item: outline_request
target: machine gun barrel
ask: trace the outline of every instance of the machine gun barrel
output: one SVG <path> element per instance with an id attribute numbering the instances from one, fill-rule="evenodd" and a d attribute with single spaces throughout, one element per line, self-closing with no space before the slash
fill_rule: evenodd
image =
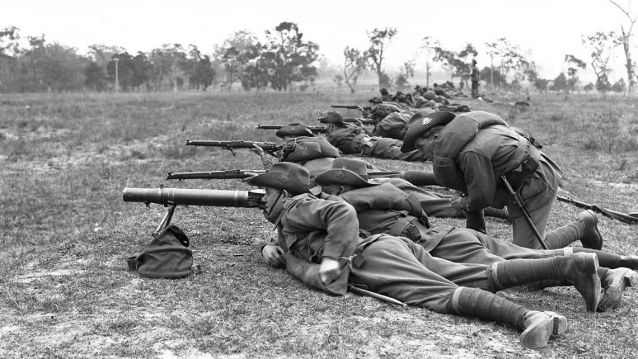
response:
<path id="1" fill-rule="evenodd" d="M 188 205 L 230 207 L 260 207 L 261 199 L 266 194 L 264 190 L 224 190 L 200 189 L 161 188 L 125 188 L 123 191 L 123 202 L 141 202 L 147 204 L 154 203 L 166 206 Z"/>

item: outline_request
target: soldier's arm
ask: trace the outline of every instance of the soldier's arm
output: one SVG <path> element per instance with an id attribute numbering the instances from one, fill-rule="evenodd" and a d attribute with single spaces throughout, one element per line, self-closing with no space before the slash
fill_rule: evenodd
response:
<path id="1" fill-rule="evenodd" d="M 460 155 L 459 164 L 463 173 L 465 181 L 467 193 L 467 197 L 465 197 L 467 211 L 477 211 L 490 206 L 493 202 L 496 191 L 496 184 L 491 159 L 473 152 L 465 152 Z"/>

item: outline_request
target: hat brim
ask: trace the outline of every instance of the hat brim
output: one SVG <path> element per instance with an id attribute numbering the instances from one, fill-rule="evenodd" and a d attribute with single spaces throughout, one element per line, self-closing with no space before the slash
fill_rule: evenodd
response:
<path id="1" fill-rule="evenodd" d="M 276 188 L 276 189 L 285 190 L 295 195 L 303 193 L 308 193 L 310 189 L 309 185 L 304 183 L 296 178 L 280 173 L 273 173 L 267 172 L 248 179 L 247 182 L 254 186 Z"/>
<path id="2" fill-rule="evenodd" d="M 445 126 L 457 116 L 451 112 L 441 111 L 428 114 L 422 118 L 430 118 L 430 120 L 427 124 L 423 124 L 423 122 L 410 120 L 411 124 L 406 132 L 401 149 L 401 152 L 406 153 L 416 150 L 415 144 L 416 140 L 432 128 L 439 126 Z"/>
<path id="3" fill-rule="evenodd" d="M 325 185 L 337 184 L 338 185 L 347 185 L 357 187 L 365 187 L 377 185 L 369 182 L 354 172 L 350 170 L 343 168 L 337 169 L 331 169 L 324 172 L 319 175 L 315 178 L 315 182 L 320 185 L 324 186 Z"/>

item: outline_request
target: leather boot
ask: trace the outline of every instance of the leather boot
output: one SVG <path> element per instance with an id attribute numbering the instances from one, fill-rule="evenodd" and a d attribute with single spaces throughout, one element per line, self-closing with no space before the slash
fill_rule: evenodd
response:
<path id="1" fill-rule="evenodd" d="M 546 234 L 545 239 L 545 243 L 548 249 L 554 249 L 563 248 L 574 242 L 580 240 L 584 248 L 598 249 L 602 249 L 603 239 L 597 227 L 598 219 L 597 215 L 591 210 L 587 210 L 580 213 L 575 221 Z"/>
<path id="2" fill-rule="evenodd" d="M 525 328 L 520 337 L 520 342 L 524 347 L 537 349 L 545 347 L 550 337 L 563 334 L 567 329 L 567 321 L 565 317 L 553 312 L 545 311 L 547 312 L 531 311 L 525 315 L 524 328 Z"/>
<path id="3" fill-rule="evenodd" d="M 597 309 L 600 313 L 610 309 L 615 309 L 620 307 L 623 293 L 626 287 L 638 287 L 638 274 L 629 268 L 619 268 L 615 269 L 601 268 L 601 281 L 604 292 Z"/>
<path id="4" fill-rule="evenodd" d="M 591 253 L 579 253 L 566 256 L 541 259 L 516 259 L 495 263 L 487 269 L 491 289 L 498 290 L 520 285 L 541 281 L 554 280 L 558 283 L 572 283 L 585 300 L 587 310 L 595 311 L 600 300 L 601 282 L 597 272 L 599 267 L 596 255 Z"/>
<path id="5" fill-rule="evenodd" d="M 623 256 L 616 254 L 611 253 L 600 250 L 596 250 L 587 248 L 573 247 L 564 247 L 565 255 L 567 255 L 570 253 L 594 253 L 598 258 L 600 266 L 614 269 L 623 267 L 635 270 L 638 269 L 638 256 L 632 255 L 627 256 Z"/>
<path id="6" fill-rule="evenodd" d="M 551 336 L 563 334 L 566 330 L 567 324 L 565 317 L 549 312 L 542 312 L 532 311 L 495 294 L 476 288 L 459 287 L 455 291 L 450 302 L 451 311 L 459 315 L 475 317 L 484 320 L 507 324 L 521 331 L 520 341 L 522 345 L 528 348 L 541 348 L 545 346 Z"/>

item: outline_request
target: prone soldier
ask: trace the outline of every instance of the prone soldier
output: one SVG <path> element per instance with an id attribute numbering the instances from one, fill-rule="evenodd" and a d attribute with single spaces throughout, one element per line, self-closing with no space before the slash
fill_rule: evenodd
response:
<path id="1" fill-rule="evenodd" d="M 424 307 L 437 312 L 467 316 L 508 324 L 521 332 L 520 343 L 529 348 L 541 348 L 547 345 L 549 339 L 566 331 L 567 319 L 556 313 L 531 310 L 481 288 L 487 288 L 495 282 L 487 266 L 478 264 L 460 264 L 433 257 L 420 246 L 406 238 L 386 235 L 375 235 L 363 238 L 359 236 L 359 225 L 355 209 L 346 202 L 320 199 L 310 194 L 309 175 L 307 169 L 293 163 L 281 162 L 273 165 L 269 172 L 248 179 L 249 184 L 265 187 L 266 193 L 262 200 L 264 217 L 276 225 L 278 236 L 276 243 L 262 247 L 262 255 L 269 264 L 285 268 L 292 275 L 308 285 L 334 295 L 344 295 L 349 284 L 411 305 Z M 539 279 L 563 275 L 582 276 L 583 291 L 593 294 L 586 299 L 588 308 L 597 307 L 600 279 L 596 273 L 598 264 L 595 254 L 580 253 L 569 257 L 559 257 L 562 263 L 558 270 L 539 269 Z M 505 285 L 514 285 L 514 281 L 506 280 L 507 274 L 502 272 Z"/>

